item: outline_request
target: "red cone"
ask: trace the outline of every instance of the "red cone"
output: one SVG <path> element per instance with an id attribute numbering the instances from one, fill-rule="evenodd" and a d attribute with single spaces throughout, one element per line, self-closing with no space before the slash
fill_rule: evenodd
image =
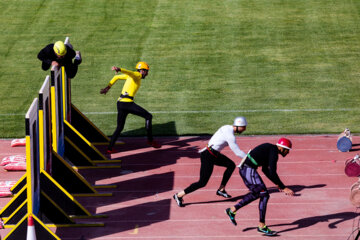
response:
<path id="1" fill-rule="evenodd" d="M 36 240 L 36 236 L 34 222 L 32 215 L 29 215 L 28 220 L 27 236 L 26 240 Z"/>

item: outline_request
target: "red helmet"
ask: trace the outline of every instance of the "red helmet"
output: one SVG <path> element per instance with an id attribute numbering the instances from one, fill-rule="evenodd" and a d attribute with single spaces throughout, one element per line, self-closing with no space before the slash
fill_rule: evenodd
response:
<path id="1" fill-rule="evenodd" d="M 292 144 L 290 140 L 286 138 L 280 138 L 277 143 L 276 145 L 280 147 L 281 147 L 291 150 L 292 146 Z"/>

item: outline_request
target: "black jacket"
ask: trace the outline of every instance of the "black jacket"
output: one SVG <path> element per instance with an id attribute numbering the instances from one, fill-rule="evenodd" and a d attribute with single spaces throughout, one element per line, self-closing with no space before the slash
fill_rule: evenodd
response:
<path id="1" fill-rule="evenodd" d="M 72 64 L 72 60 L 75 56 L 76 54 L 74 50 L 68 46 L 66 44 L 67 51 L 66 55 L 62 58 L 58 58 L 53 49 L 54 44 L 49 44 L 41 50 L 38 54 L 38 59 L 50 67 L 50 66 L 53 60 L 54 61 L 58 62 L 61 66 L 65 66 L 65 67 Z"/>
<path id="2" fill-rule="evenodd" d="M 268 143 L 264 143 L 254 148 L 249 154 L 252 158 L 256 161 L 257 165 L 254 164 L 249 157 L 246 158 L 245 163 L 248 166 L 256 169 L 258 166 L 262 166 L 262 170 L 265 175 L 275 184 L 278 185 L 281 189 L 285 188 L 285 186 L 280 179 L 277 173 L 278 150 L 277 146 L 273 144 Z"/>

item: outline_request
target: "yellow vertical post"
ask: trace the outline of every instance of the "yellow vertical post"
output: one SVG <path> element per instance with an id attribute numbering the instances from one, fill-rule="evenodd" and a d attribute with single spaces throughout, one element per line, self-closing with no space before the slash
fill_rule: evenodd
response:
<path id="1" fill-rule="evenodd" d="M 38 112 L 39 120 L 38 118 L 39 126 L 39 154 L 40 166 L 40 170 L 45 170 L 45 165 L 44 167 L 45 159 L 45 155 L 44 136 L 44 112 L 43 110 L 39 110 Z"/>
<path id="2" fill-rule="evenodd" d="M 56 99 L 55 84 L 52 84 L 51 89 L 51 114 L 52 132 L 52 146 L 54 151 L 57 152 L 58 152 L 57 145 L 58 145 L 57 140 L 57 130 L 56 126 L 57 122 L 56 115 Z M 52 80 L 53 82 L 53 79 Z"/>
<path id="3" fill-rule="evenodd" d="M 33 204 L 32 203 L 32 198 L 29 196 L 32 196 L 32 192 L 31 181 L 32 183 L 31 174 L 31 140 L 30 135 L 26 135 L 26 175 L 27 181 L 26 180 L 27 189 L 26 187 L 28 199 L 27 197 L 28 202 L 27 203 L 27 207 L 28 213 L 32 213 L 33 209 L 32 208 Z"/>
<path id="4" fill-rule="evenodd" d="M 65 68 L 63 65 L 61 68 L 61 72 L 62 76 L 61 78 L 62 82 L 61 83 L 62 91 L 63 107 L 63 119 L 66 120 L 66 107 L 67 109 L 66 102 L 66 90 L 65 85 L 66 87 L 66 82 L 65 78 L 66 80 Z"/>

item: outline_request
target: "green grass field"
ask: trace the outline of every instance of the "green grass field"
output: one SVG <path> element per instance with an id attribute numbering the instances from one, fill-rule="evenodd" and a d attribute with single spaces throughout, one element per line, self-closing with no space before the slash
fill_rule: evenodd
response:
<path id="1" fill-rule="evenodd" d="M 136 96 L 136 102 L 154 114 L 154 135 L 183 135 L 212 134 L 220 125 L 232 123 L 235 116 L 242 115 L 248 117 L 249 125 L 246 134 L 288 134 L 339 133 L 347 127 L 354 132 L 360 132 L 359 82 L 360 72 L 360 1 L 344 0 L 251 0 L 247 1 L 231 0 L 218 1 L 208 0 L 189 1 L 157 0 L 144 1 L 134 0 L 115 1 L 103 0 L 51 1 L 29 0 L 1 0 L 0 5 L 0 100 L 0 137 L 24 137 L 24 116 L 32 101 L 36 97 L 47 72 L 42 71 L 37 56 L 38 51 L 49 43 L 64 39 L 69 36 L 74 48 L 82 52 L 83 60 L 76 77 L 72 82 L 72 102 L 105 133 L 111 135 L 116 123 L 116 100 L 123 85 L 119 81 L 106 96 L 99 94 L 99 90 L 105 87 L 114 74 L 110 69 L 113 65 L 133 70 L 138 60 L 148 61 L 151 69 Z M 144 135 L 143 119 L 129 115 L 123 135 Z"/>

